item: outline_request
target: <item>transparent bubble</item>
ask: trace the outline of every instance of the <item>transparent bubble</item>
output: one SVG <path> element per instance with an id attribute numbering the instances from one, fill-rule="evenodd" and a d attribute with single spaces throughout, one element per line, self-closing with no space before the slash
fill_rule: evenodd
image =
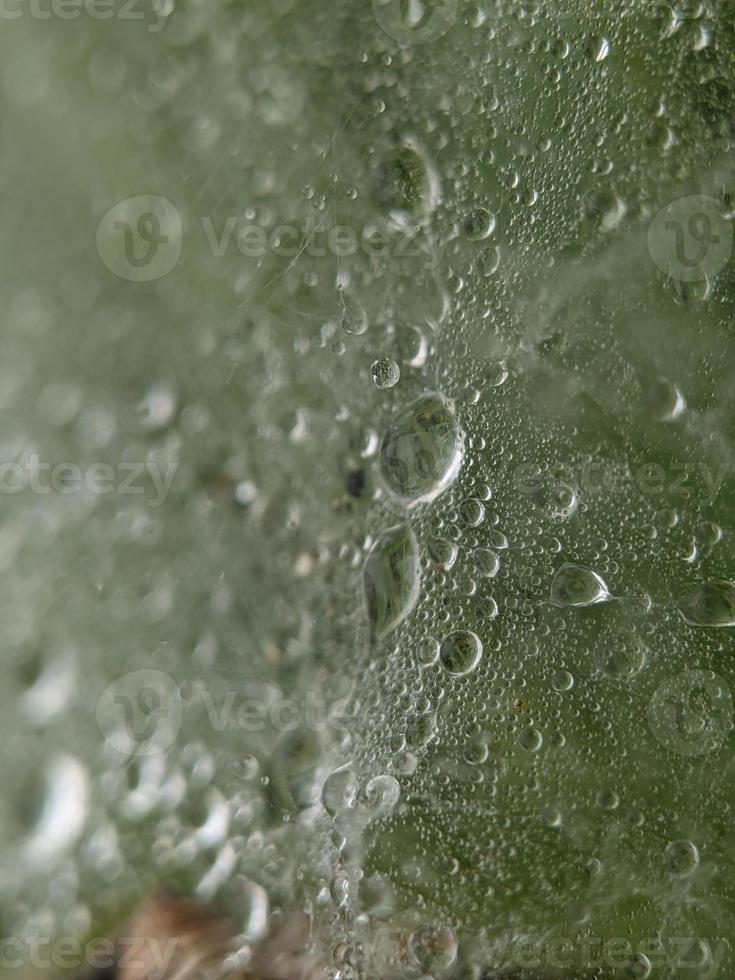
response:
<path id="1" fill-rule="evenodd" d="M 442 395 L 435 393 L 422 396 L 399 413 L 383 437 L 380 448 L 380 471 L 386 486 L 397 497 L 409 505 L 432 500 L 441 494 L 455 479 L 461 466 L 463 449 L 461 434 L 451 405 Z"/>
<path id="2" fill-rule="evenodd" d="M 704 627 L 730 627 L 735 626 L 735 584 L 725 580 L 715 580 L 703 584 L 679 603 L 679 610 L 683 618 L 692 625 Z"/>
<path id="3" fill-rule="evenodd" d="M 670 842 L 666 847 L 664 854 L 665 863 L 671 873 L 677 877 L 690 875 L 698 868 L 700 861 L 699 850 L 691 840 L 681 839 Z"/>
<path id="4" fill-rule="evenodd" d="M 551 588 L 551 600 L 553 604 L 563 607 L 586 607 L 608 600 L 610 596 L 607 587 L 601 577 L 593 571 L 578 565 L 566 564 L 559 569 L 554 577 Z"/>
<path id="5" fill-rule="evenodd" d="M 398 382 L 400 378 L 400 368 L 396 362 L 387 358 L 382 358 L 374 361 L 371 368 L 372 376 L 375 385 L 380 389 L 389 389 L 394 387 Z"/>
<path id="6" fill-rule="evenodd" d="M 360 795 L 361 802 L 370 810 L 376 813 L 386 812 L 393 808 L 398 802 L 400 797 L 400 786 L 395 778 L 385 773 L 371 778 L 366 782 L 362 788 Z"/>
<path id="7" fill-rule="evenodd" d="M 450 674 L 454 676 L 462 676 L 475 670 L 481 658 L 483 648 L 479 637 L 473 632 L 466 630 L 455 630 L 445 636 L 441 643 L 440 656 L 441 665 Z"/>
<path id="8" fill-rule="evenodd" d="M 495 216 L 484 208 L 477 208 L 472 211 L 466 216 L 464 224 L 465 232 L 469 240 L 474 241 L 480 241 L 488 237 L 493 232 L 495 225 Z"/>
<path id="9" fill-rule="evenodd" d="M 425 973 L 434 976 L 440 976 L 448 972 L 454 965 L 457 955 L 458 944 L 454 933 L 451 928 L 441 925 L 432 924 L 423 926 L 412 934 L 409 943 L 410 951 L 414 959 Z"/>
<path id="10" fill-rule="evenodd" d="M 356 774 L 351 765 L 345 765 L 331 772 L 326 780 L 322 789 L 322 802 L 329 815 L 334 816 L 344 809 L 348 809 L 354 805 L 358 787 Z"/>

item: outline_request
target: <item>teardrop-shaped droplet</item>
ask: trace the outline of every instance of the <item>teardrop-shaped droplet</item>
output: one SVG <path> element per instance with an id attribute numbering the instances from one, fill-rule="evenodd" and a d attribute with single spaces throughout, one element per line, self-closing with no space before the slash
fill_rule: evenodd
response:
<path id="1" fill-rule="evenodd" d="M 551 587 L 551 603 L 561 607 L 585 607 L 609 600 L 611 596 L 604 581 L 596 572 L 574 564 L 565 564 L 559 569 L 554 577 Z"/>
<path id="2" fill-rule="evenodd" d="M 459 472 L 463 449 L 461 432 L 451 404 L 444 396 L 436 392 L 421 396 L 398 414 L 382 439 L 380 450 L 380 471 L 387 489 L 407 506 L 433 500 L 453 482 Z"/>
<path id="3" fill-rule="evenodd" d="M 679 606 L 679 610 L 684 619 L 690 624 L 705 627 L 730 627 L 735 626 L 735 584 L 725 580 L 714 580 L 701 585 L 693 592 L 682 600 Z"/>
<path id="4" fill-rule="evenodd" d="M 415 538 L 407 524 L 399 524 L 380 533 L 365 562 L 363 577 L 368 617 L 375 636 L 381 636 L 393 629 L 410 613 L 418 598 L 420 583 L 420 570 L 418 550 Z"/>
<path id="5" fill-rule="evenodd" d="M 348 809 L 354 805 L 358 787 L 357 775 L 350 763 L 332 771 L 325 781 L 322 791 L 322 802 L 330 816 L 334 816 L 343 810 Z"/>

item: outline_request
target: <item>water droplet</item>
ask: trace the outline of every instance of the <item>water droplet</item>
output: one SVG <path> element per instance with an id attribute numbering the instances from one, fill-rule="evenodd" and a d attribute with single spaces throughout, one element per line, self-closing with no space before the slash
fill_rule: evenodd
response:
<path id="1" fill-rule="evenodd" d="M 368 616 L 375 635 L 379 637 L 396 627 L 412 610 L 418 598 L 420 587 L 420 568 L 418 550 L 414 535 L 407 524 L 400 524 L 381 532 L 366 559 L 363 572 L 363 580 Z"/>
<path id="2" fill-rule="evenodd" d="M 285 733 L 276 746 L 271 763 L 271 777 L 268 784 L 272 789 L 275 797 L 285 808 L 297 810 L 309 808 L 319 802 L 319 791 L 321 784 L 319 777 L 321 758 L 320 744 L 316 734 L 304 728 Z"/>
<path id="3" fill-rule="evenodd" d="M 428 546 L 429 553 L 432 559 L 437 566 L 448 571 L 453 566 L 456 560 L 458 551 L 457 546 L 451 541 L 445 538 L 437 538 L 429 541 Z"/>
<path id="4" fill-rule="evenodd" d="M 553 580 L 551 588 L 551 602 L 555 605 L 562 607 L 586 607 L 608 600 L 610 596 L 606 585 L 600 576 L 593 571 L 574 564 L 565 564 L 557 572 Z"/>
<path id="5" fill-rule="evenodd" d="M 481 658 L 483 649 L 482 643 L 476 634 L 467 630 L 455 630 L 444 637 L 441 644 L 440 653 L 441 664 L 448 673 L 454 676 L 461 676 L 469 673 L 476 668 Z"/>
<path id="6" fill-rule="evenodd" d="M 484 208 L 478 208 L 471 211 L 465 219 L 464 225 L 467 238 L 472 241 L 479 241 L 488 237 L 495 228 L 496 220 L 494 216 Z"/>
<path id="7" fill-rule="evenodd" d="M 388 490 L 405 504 L 410 505 L 435 499 L 455 480 L 461 466 L 463 445 L 457 420 L 448 400 L 438 393 L 430 393 L 421 397 L 400 412 L 383 437 L 380 448 L 380 471 Z"/>
<path id="8" fill-rule="evenodd" d="M 596 803 L 598 807 L 604 810 L 611 811 L 617 809 L 620 801 L 619 796 L 614 790 L 606 789 L 601 789 L 596 796 Z"/>
<path id="9" fill-rule="evenodd" d="M 413 958 L 423 971 L 427 974 L 435 977 L 444 974 L 454 966 L 457 954 L 457 940 L 452 930 L 447 926 L 432 924 L 423 926 L 411 935 L 409 946 Z"/>
<path id="10" fill-rule="evenodd" d="M 496 552 L 490 549 L 478 548 L 474 553 L 475 567 L 477 574 L 483 577 L 494 577 L 498 572 L 500 565 L 500 559 Z"/>
<path id="11" fill-rule="evenodd" d="M 437 640 L 432 637 L 426 637 L 418 643 L 416 650 L 416 657 L 419 665 L 424 666 L 432 666 L 437 660 L 439 656 L 440 646 Z"/>
<path id="12" fill-rule="evenodd" d="M 370 810 L 376 814 L 388 812 L 398 803 L 400 796 L 400 786 L 395 778 L 386 774 L 382 774 L 369 779 L 362 789 L 360 796 L 361 802 Z"/>
<path id="13" fill-rule="evenodd" d="M 543 737 L 539 731 L 529 727 L 522 731 L 518 738 L 518 744 L 529 752 L 538 752 L 543 743 Z"/>
<path id="14" fill-rule="evenodd" d="M 608 39 L 602 36 L 591 40 L 588 50 L 590 55 L 594 61 L 599 63 L 605 60 L 608 56 L 610 49 L 610 44 Z"/>
<path id="15" fill-rule="evenodd" d="M 644 953 L 633 953 L 626 959 L 623 969 L 624 976 L 633 980 L 644 980 L 651 974 L 652 968 L 651 960 Z"/>
<path id="16" fill-rule="evenodd" d="M 382 358 L 374 361 L 371 367 L 372 377 L 375 384 L 379 389 L 389 389 L 394 387 L 398 382 L 400 378 L 400 368 L 396 362 L 387 358 Z"/>
<path id="17" fill-rule="evenodd" d="M 679 610 L 684 619 L 690 624 L 705 627 L 730 627 L 735 626 L 735 584 L 725 580 L 716 580 L 702 584 L 679 604 Z"/>
<path id="18" fill-rule="evenodd" d="M 681 839 L 668 843 L 664 853 L 664 857 L 667 867 L 674 876 L 688 876 L 696 870 L 700 862 L 699 850 L 694 843 L 686 839 Z"/>
<path id="19" fill-rule="evenodd" d="M 366 312 L 361 307 L 353 305 L 345 305 L 342 310 L 340 316 L 340 325 L 345 332 L 351 335 L 361 335 L 365 333 L 368 327 L 368 318 Z"/>
<path id="20" fill-rule="evenodd" d="M 625 216 L 627 209 L 626 203 L 613 192 L 608 190 L 594 190 L 586 195 L 584 203 L 585 214 L 589 220 L 603 232 L 611 232 L 619 226 Z"/>
<path id="21" fill-rule="evenodd" d="M 568 670 L 560 670 L 555 675 L 552 681 L 552 685 L 555 691 L 562 693 L 571 690 L 574 684 L 574 677 Z"/>
<path id="22" fill-rule="evenodd" d="M 335 816 L 340 812 L 353 806 L 357 791 L 357 776 L 351 765 L 347 764 L 336 769 L 326 778 L 322 791 L 322 803 L 330 816 Z"/>
<path id="23" fill-rule="evenodd" d="M 616 680 L 627 680 L 639 673 L 646 663 L 646 649 L 640 637 L 615 631 L 604 635 L 600 640 L 595 652 L 595 662 L 599 671 L 607 677 Z"/>
<path id="24" fill-rule="evenodd" d="M 268 923 L 269 902 L 268 895 L 264 888 L 256 882 L 246 879 L 240 885 L 241 892 L 239 899 L 244 909 L 244 914 L 241 920 L 242 924 L 240 929 L 240 933 L 248 943 L 258 942 L 267 933 Z"/>
<path id="25" fill-rule="evenodd" d="M 485 514 L 485 510 L 483 504 L 475 498 L 469 498 L 461 502 L 459 510 L 461 519 L 465 525 L 472 527 L 478 526 L 483 521 Z"/>
<path id="26" fill-rule="evenodd" d="M 170 386 L 163 384 L 156 384 L 151 388 L 137 408 L 136 413 L 142 427 L 151 432 L 160 431 L 170 424 L 176 414 L 176 394 Z"/>
<path id="27" fill-rule="evenodd" d="M 428 744 L 436 735 L 436 715 L 432 712 L 417 716 L 412 720 L 408 726 L 406 733 L 406 742 L 409 748 L 416 749 Z"/>
<path id="28" fill-rule="evenodd" d="M 498 614 L 498 607 L 496 601 L 491 597 L 483 597 L 478 600 L 474 607 L 474 611 L 477 618 L 481 621 L 488 622 L 494 620 Z"/>
<path id="29" fill-rule="evenodd" d="M 425 156 L 411 138 L 407 139 L 391 151 L 378 169 L 377 178 L 378 197 L 387 211 L 405 212 L 415 217 L 426 217 L 435 209 L 438 193 L 438 181 L 435 173 Z"/>
<path id="30" fill-rule="evenodd" d="M 487 742 L 485 736 L 481 735 L 477 735 L 467 742 L 463 751 L 463 757 L 470 765 L 481 765 L 487 760 L 489 753 Z"/>
<path id="31" fill-rule="evenodd" d="M 679 388 L 672 382 L 665 378 L 659 378 L 650 385 L 646 392 L 646 401 L 648 409 L 661 421 L 673 421 L 682 415 L 686 409 L 686 402 Z"/>

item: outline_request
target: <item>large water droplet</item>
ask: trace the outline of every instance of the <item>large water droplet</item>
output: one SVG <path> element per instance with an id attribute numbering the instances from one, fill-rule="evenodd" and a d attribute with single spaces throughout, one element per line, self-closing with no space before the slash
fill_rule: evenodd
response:
<path id="1" fill-rule="evenodd" d="M 561 607 L 585 607 L 608 600 L 610 595 L 605 583 L 599 575 L 593 571 L 574 564 L 565 564 L 557 571 L 551 586 L 551 603 Z"/>
<path id="2" fill-rule="evenodd" d="M 389 491 L 407 505 L 433 500 L 453 482 L 459 471 L 462 459 L 462 436 L 453 410 L 448 400 L 438 393 L 431 393 L 422 396 L 400 412 L 383 437 L 380 449 L 380 469 L 383 480 Z"/>
<path id="3" fill-rule="evenodd" d="M 371 368 L 371 371 L 374 384 L 380 389 L 389 389 L 395 386 L 398 382 L 400 378 L 400 369 L 398 365 L 394 360 L 387 358 L 381 358 L 374 361 Z"/>
<path id="4" fill-rule="evenodd" d="M 381 202 L 388 211 L 404 212 L 414 217 L 426 217 L 435 209 L 438 193 L 438 181 L 435 173 L 425 156 L 412 139 L 407 139 L 389 153 L 379 168 L 377 177 L 378 193 Z"/>
<path id="5" fill-rule="evenodd" d="M 368 617 L 376 637 L 383 635 L 399 624 L 412 610 L 418 597 L 420 585 L 420 571 L 418 551 L 415 538 L 407 524 L 400 524 L 381 533 L 369 553 L 365 562 L 363 577 Z"/>
<path id="6" fill-rule="evenodd" d="M 679 609 L 684 619 L 690 624 L 705 627 L 730 627 L 735 626 L 735 584 L 725 580 L 716 580 L 702 584 L 679 604 Z"/>
<path id="7" fill-rule="evenodd" d="M 457 954 L 457 940 L 452 930 L 447 926 L 432 924 L 421 927 L 411 936 L 409 945 L 412 956 L 425 973 L 432 976 L 438 976 L 445 973 L 453 967 Z"/>
<path id="8" fill-rule="evenodd" d="M 692 874 L 698 866 L 700 861 L 699 850 L 693 842 L 685 839 L 669 842 L 665 850 L 664 856 L 666 864 L 673 875 L 680 876 L 686 876 Z"/>
<path id="9" fill-rule="evenodd" d="M 329 815 L 334 816 L 341 811 L 353 806 L 357 791 L 357 776 L 352 766 L 348 764 L 335 769 L 326 779 L 322 791 L 322 802 Z"/>
<path id="10" fill-rule="evenodd" d="M 382 774 L 369 779 L 361 790 L 360 798 L 362 803 L 370 810 L 377 814 L 389 812 L 397 803 L 400 797 L 400 787 L 398 782 L 394 777 L 387 774 Z"/>
<path id="11" fill-rule="evenodd" d="M 473 632 L 466 630 L 456 630 L 445 636 L 441 644 L 440 653 L 441 664 L 448 673 L 455 676 L 461 676 L 471 672 L 476 668 L 482 655 L 483 646 L 478 636 Z"/>

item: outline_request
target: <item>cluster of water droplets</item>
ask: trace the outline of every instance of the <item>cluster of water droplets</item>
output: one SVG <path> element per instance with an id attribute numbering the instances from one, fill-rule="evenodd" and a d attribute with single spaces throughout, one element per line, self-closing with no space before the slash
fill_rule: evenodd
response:
<path id="1" fill-rule="evenodd" d="M 1 396 L 4 460 L 44 460 L 141 465 L 141 492 L 8 494 L 0 541 L 9 681 L 3 698 L 2 911 L 10 933 L 89 934 L 162 880 L 231 909 L 239 928 L 232 966 L 244 967 L 274 908 L 306 907 L 326 937 L 319 951 L 333 977 L 485 975 L 502 961 L 511 973 L 523 965 L 520 938 L 569 944 L 574 975 L 604 975 L 588 944 L 628 940 L 627 977 L 652 972 L 651 940 L 697 937 L 693 973 L 681 973 L 670 944 L 658 976 L 704 976 L 717 956 L 733 966 L 731 663 L 735 606 L 731 415 L 733 265 L 677 279 L 646 234 L 660 208 L 682 194 L 707 194 L 720 221 L 732 223 L 732 24 L 705 5 L 502 4 L 461 9 L 443 37 L 408 46 L 382 28 L 379 5 L 256 3 L 213 10 L 199 1 L 175 13 L 163 34 L 90 22 L 70 40 L 18 22 L 3 76 L 9 134 L 1 174 L 6 188 L 25 177 L 44 187 L 43 146 L 26 130 L 29 107 L 41 112 L 68 162 L 76 159 L 76 113 L 86 113 L 89 160 L 54 174 L 53 214 L 16 212 L 24 246 L 9 248 Z M 188 235 L 179 267 L 153 285 L 110 280 L 94 252 L 94 222 L 70 220 L 147 190 L 159 165 Z M 274 246 L 247 258 L 234 245 L 257 230 Z M 296 255 L 282 254 L 283 224 L 298 227 Z M 29 83 L 24 44 L 46 68 Z M 359 247 L 344 252 L 336 226 L 351 227 Z M 247 225 L 242 239 L 225 236 L 232 217 Z"/>

